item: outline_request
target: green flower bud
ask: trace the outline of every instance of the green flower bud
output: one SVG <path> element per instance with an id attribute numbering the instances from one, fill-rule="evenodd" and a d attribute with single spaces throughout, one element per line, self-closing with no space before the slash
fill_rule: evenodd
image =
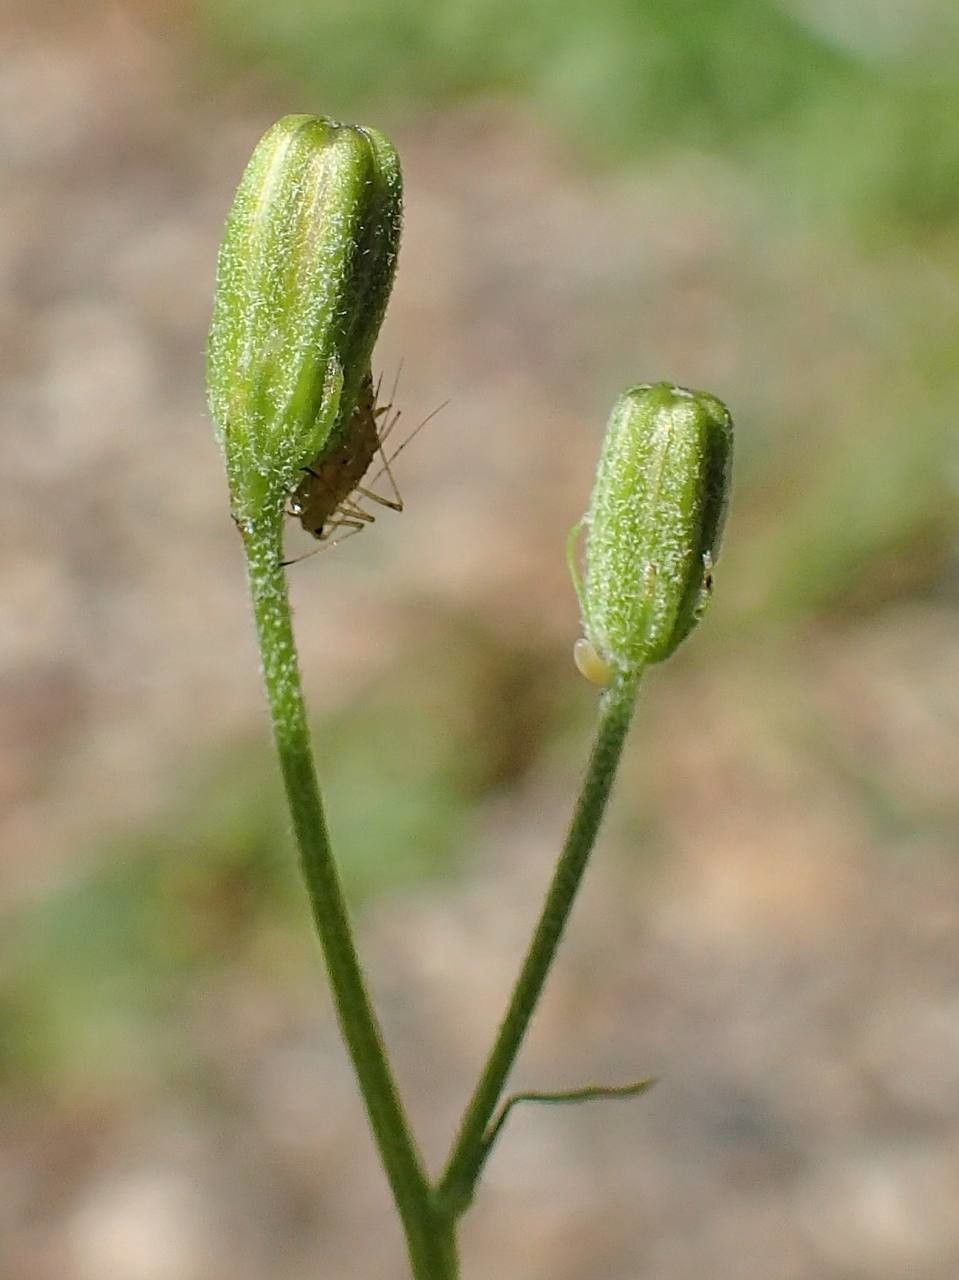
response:
<path id="1" fill-rule="evenodd" d="M 345 433 L 366 374 L 393 280 L 401 226 L 402 183 L 398 158 L 391 144 L 375 130 L 339 124 L 321 116 L 289 115 L 273 126 L 258 144 L 238 188 L 219 253 L 215 303 L 208 345 L 208 402 L 227 462 L 235 513 L 241 521 L 271 509 L 278 519 L 287 496 L 308 466 Z"/>
<path id="2" fill-rule="evenodd" d="M 661 383 L 630 388 L 617 402 L 610 417 L 588 513 L 570 537 L 570 566 L 581 604 L 585 640 L 578 643 L 574 656 L 581 671 L 596 683 L 607 684 L 616 672 L 631 673 L 669 656 L 696 624 L 708 603 L 726 509 L 733 431 L 729 410 L 714 396 Z M 580 584 L 575 563 L 575 545 L 581 526 L 586 527 L 585 580 Z"/>

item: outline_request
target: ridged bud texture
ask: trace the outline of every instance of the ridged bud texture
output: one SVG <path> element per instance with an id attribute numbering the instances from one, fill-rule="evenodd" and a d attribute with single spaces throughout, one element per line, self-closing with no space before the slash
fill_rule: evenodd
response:
<path id="1" fill-rule="evenodd" d="M 632 387 L 617 402 L 610 417 L 589 509 L 584 519 L 586 533 L 585 572 L 580 594 L 585 635 L 592 651 L 584 660 L 598 659 L 597 671 L 633 671 L 669 656 L 697 622 L 708 602 L 726 509 L 732 446 L 732 420 L 726 407 L 714 396 L 662 383 Z"/>
<path id="2" fill-rule="evenodd" d="M 275 505 L 316 458 L 346 429 L 366 373 L 392 285 L 401 227 L 402 183 L 398 158 L 390 143 L 374 130 L 339 124 L 322 116 L 292 115 L 281 119 L 259 142 L 238 188 L 219 253 L 215 304 L 208 346 L 208 399 L 218 436 L 225 453 L 237 515 L 254 515 L 264 503 Z"/>

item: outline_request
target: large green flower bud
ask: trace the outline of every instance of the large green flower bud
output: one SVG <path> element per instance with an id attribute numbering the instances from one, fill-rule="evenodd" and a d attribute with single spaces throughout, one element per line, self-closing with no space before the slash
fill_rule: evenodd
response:
<path id="1" fill-rule="evenodd" d="M 660 383 L 630 388 L 616 403 L 609 421 L 589 509 L 583 521 L 586 529 L 585 578 L 580 584 L 574 563 L 576 528 L 571 538 L 571 568 L 580 598 L 586 640 L 577 646 L 577 664 L 592 679 L 606 684 L 616 672 L 635 673 L 646 664 L 666 659 L 697 623 L 708 602 L 726 509 L 732 446 L 732 420 L 726 407 L 714 396 Z"/>
<path id="2" fill-rule="evenodd" d="M 236 516 L 242 520 L 270 509 L 279 514 L 287 494 L 310 465 L 345 432 L 364 379 L 392 285 L 400 235 L 402 184 L 398 158 L 391 144 L 375 130 L 340 124 L 321 116 L 289 115 L 274 125 L 258 143 L 238 189 L 219 252 L 216 295 L 208 348 L 208 398 L 217 433 L 226 456 Z"/>

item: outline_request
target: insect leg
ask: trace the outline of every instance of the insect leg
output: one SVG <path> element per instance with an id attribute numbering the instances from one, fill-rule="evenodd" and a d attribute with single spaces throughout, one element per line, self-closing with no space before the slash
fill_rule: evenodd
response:
<path id="1" fill-rule="evenodd" d="M 334 548 L 350 537 L 362 531 L 367 527 L 366 523 L 349 519 L 332 520 L 324 529 L 321 541 L 321 546 L 316 550 L 325 550 Z M 342 535 L 332 536 L 339 529 L 347 530 Z"/>
<path id="2" fill-rule="evenodd" d="M 362 531 L 374 517 L 370 516 L 363 520 L 344 514 L 343 518 L 333 519 L 326 524 L 320 532 L 313 534 L 319 545 L 299 556 L 281 562 L 281 567 L 288 567 L 309 558 L 322 551 L 331 549 L 354 534 Z M 341 536 L 334 537 L 335 530 L 344 529 L 349 530 Z M 357 511 L 357 515 L 367 516 L 367 513 Z"/>
<path id="3" fill-rule="evenodd" d="M 380 470 L 376 474 L 374 480 L 385 473 L 393 493 L 393 499 L 386 497 L 365 486 L 358 485 L 355 492 L 365 498 L 393 510 L 400 512 L 404 509 L 403 501 L 390 466 L 390 462 L 385 455 L 381 437 L 379 443 L 379 453 L 382 463 Z"/>
<path id="4" fill-rule="evenodd" d="M 372 485 L 386 472 L 398 456 L 429 422 L 441 412 L 451 402 L 447 400 L 442 403 L 417 425 L 395 450 L 387 458 L 383 453 L 382 446 L 386 438 L 387 431 L 380 438 L 380 450 L 382 462 L 379 468 L 368 482 Z M 399 412 L 397 411 L 390 428 L 398 420 Z M 393 481 L 394 492 L 396 487 Z"/>
<path id="5" fill-rule="evenodd" d="M 347 522 L 357 523 L 364 526 L 375 522 L 375 516 L 364 509 L 350 497 L 346 499 L 339 505 L 334 513 L 334 518 L 331 524 L 337 524 Z M 362 490 L 358 489 L 353 491 L 362 493 Z"/>

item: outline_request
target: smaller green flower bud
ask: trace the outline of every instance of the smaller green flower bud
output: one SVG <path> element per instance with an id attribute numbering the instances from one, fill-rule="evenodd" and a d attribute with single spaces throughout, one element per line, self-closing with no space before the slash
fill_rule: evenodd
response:
<path id="1" fill-rule="evenodd" d="M 635 386 L 619 397 L 609 420 L 589 509 L 570 537 L 570 567 L 581 605 L 585 639 L 578 642 L 573 655 L 581 672 L 596 683 L 608 684 L 616 672 L 631 673 L 669 656 L 696 624 L 708 603 L 726 510 L 733 435 L 732 420 L 726 407 L 714 396 L 660 383 Z M 582 526 L 586 526 L 585 579 L 580 583 L 575 560 L 576 541 Z"/>
<path id="2" fill-rule="evenodd" d="M 402 184 L 398 158 L 391 144 L 375 130 L 340 124 L 324 117 L 291 114 L 274 125 L 258 143 L 237 191 L 219 252 L 215 303 L 208 345 L 208 398 L 217 433 L 226 457 L 235 513 L 241 521 L 267 509 L 280 516 L 286 496 L 302 477 L 302 472 L 346 432 L 369 366 L 373 346 L 384 315 L 394 275 L 401 223 Z"/>

